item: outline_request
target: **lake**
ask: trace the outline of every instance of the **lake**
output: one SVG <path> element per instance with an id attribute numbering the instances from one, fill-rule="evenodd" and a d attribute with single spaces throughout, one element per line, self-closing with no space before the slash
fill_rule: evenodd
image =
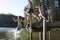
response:
<path id="1" fill-rule="evenodd" d="M 15 35 L 16 34 L 15 31 L 16 28 L 10 28 L 4 27 L 0 27 L 0 40 L 20 40 L 20 34 L 17 34 L 19 37 L 16 38 Z M 24 40 L 29 40 L 29 33 L 25 31 L 27 30 L 23 29 L 25 30 L 23 36 L 24 36 Z M 27 35 L 26 36 L 26 34 L 27 34 Z"/>
<path id="2" fill-rule="evenodd" d="M 19 38 L 15 38 L 15 29 L 17 28 L 10 28 L 4 27 L 0 27 L 0 40 L 20 40 L 20 37 Z M 52 29 L 51 32 L 51 40 L 60 40 L 60 30 Z M 39 40 L 39 36 L 38 32 L 33 32 L 32 35 L 33 33 L 32 38 L 32 40 Z M 24 34 L 24 40 L 30 40 L 30 38 L 29 31 L 28 33 L 25 29 Z M 47 33 L 47 40 L 49 40 L 48 30 Z M 19 37 L 20 35 L 21 34 L 18 35 Z"/>
<path id="3" fill-rule="evenodd" d="M 0 27 L 0 40 L 14 40 L 14 33 L 16 28 L 10 28 L 4 27 Z"/>

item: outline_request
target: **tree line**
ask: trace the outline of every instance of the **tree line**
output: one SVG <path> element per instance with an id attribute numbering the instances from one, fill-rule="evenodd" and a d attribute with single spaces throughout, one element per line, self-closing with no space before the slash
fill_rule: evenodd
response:
<path id="1" fill-rule="evenodd" d="M 14 22 L 12 18 L 15 17 L 13 18 L 17 19 L 17 16 L 10 14 L 0 14 L 0 27 L 16 27 L 17 26 L 17 22 Z"/>

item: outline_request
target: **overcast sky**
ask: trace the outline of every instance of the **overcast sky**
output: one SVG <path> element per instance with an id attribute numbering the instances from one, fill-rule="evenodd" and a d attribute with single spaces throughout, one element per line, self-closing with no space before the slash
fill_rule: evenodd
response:
<path id="1" fill-rule="evenodd" d="M 24 7 L 26 6 L 27 2 L 27 0 L 0 0 L 0 13 L 5 13 L 5 14 L 9 13 L 19 16 L 19 15 L 24 16 Z"/>

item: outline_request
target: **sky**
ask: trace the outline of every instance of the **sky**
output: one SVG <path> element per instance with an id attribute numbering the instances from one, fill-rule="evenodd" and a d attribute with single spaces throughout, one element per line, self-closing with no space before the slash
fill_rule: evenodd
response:
<path id="1" fill-rule="evenodd" d="M 0 15 L 1 13 L 8 14 L 10 13 L 17 16 L 19 16 L 19 15 L 24 17 L 24 7 L 26 6 L 27 2 L 27 0 L 0 0 Z"/>

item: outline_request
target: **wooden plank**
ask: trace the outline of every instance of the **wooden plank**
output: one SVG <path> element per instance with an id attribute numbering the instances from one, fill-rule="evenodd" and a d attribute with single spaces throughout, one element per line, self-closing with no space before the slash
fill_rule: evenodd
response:
<path id="1" fill-rule="evenodd" d="M 59 27 L 60 25 L 60 21 L 56 22 L 52 22 L 48 23 L 48 26 L 53 27 Z"/>
<path id="2" fill-rule="evenodd" d="M 55 27 L 59 28 L 60 26 L 60 21 L 56 22 L 50 22 L 46 23 L 47 28 L 57 28 Z M 36 23 L 32 24 L 32 29 L 39 29 L 43 27 L 43 23 L 37 22 L 39 23 Z"/>

